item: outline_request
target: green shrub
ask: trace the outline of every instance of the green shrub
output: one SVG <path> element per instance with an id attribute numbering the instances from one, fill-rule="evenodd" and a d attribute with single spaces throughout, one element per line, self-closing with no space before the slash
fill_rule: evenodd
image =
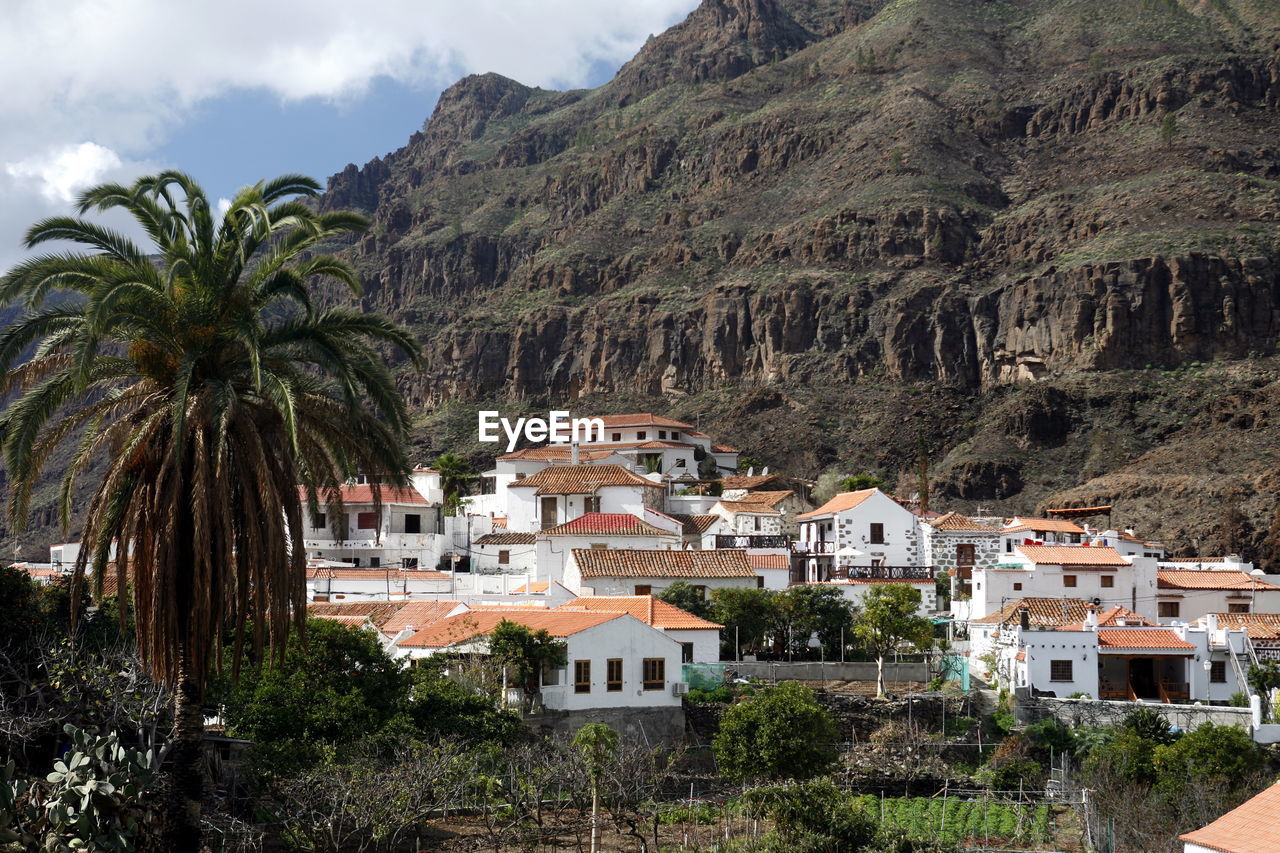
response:
<path id="1" fill-rule="evenodd" d="M 830 715 L 817 702 L 812 690 L 795 682 L 778 685 L 725 710 L 713 743 L 713 751 L 721 773 L 730 780 L 768 779 L 772 780 L 812 778 L 825 772 L 838 757 L 837 732 Z"/>

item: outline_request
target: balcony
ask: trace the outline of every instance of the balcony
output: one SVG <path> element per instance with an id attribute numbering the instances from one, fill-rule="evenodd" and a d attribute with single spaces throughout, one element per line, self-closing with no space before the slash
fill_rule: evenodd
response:
<path id="1" fill-rule="evenodd" d="M 839 566 L 831 568 L 828 580 L 870 579 L 879 580 L 898 580 L 902 579 L 923 580 L 930 580 L 935 578 L 935 569 L 930 566 Z"/>
<path id="2" fill-rule="evenodd" d="M 834 541 L 797 541 L 792 544 L 792 549 L 795 554 L 799 556 L 811 556 L 834 555 L 837 549 L 837 543 Z"/>
<path id="3" fill-rule="evenodd" d="M 715 549 L 788 549 L 791 545 L 789 537 L 785 535 L 715 535 Z"/>

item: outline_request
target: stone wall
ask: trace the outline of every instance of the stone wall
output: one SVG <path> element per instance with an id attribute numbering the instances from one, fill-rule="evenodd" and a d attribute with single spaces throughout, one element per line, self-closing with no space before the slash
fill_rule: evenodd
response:
<path id="1" fill-rule="evenodd" d="M 684 710 L 681 706 L 655 708 L 608 708 L 577 711 L 545 711 L 524 716 L 524 723 L 540 735 L 571 737 L 586 723 L 604 723 L 617 731 L 623 741 L 655 746 L 675 746 L 683 743 L 686 723 Z"/>
<path id="2" fill-rule="evenodd" d="M 1066 726 L 1102 726 L 1118 723 L 1140 706 L 1134 702 L 1078 699 L 1053 699 L 1041 697 L 1037 698 L 1018 698 L 1014 713 L 1020 721 L 1029 723 L 1051 716 Z M 1218 725 L 1234 725 L 1248 730 L 1252 725 L 1251 709 L 1220 706 L 1141 703 L 1141 707 L 1155 711 L 1176 726 L 1188 731 L 1208 722 Z"/>
<path id="3" fill-rule="evenodd" d="M 876 662 L 732 662 L 726 661 L 721 663 L 727 670 L 736 670 L 741 676 L 773 681 L 875 681 L 877 677 Z M 928 662 L 885 662 L 885 681 L 903 681 L 928 682 L 932 677 Z"/>

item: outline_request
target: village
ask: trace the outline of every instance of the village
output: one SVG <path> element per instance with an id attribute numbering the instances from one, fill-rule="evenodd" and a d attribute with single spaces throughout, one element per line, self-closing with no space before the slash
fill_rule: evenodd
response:
<path id="1" fill-rule="evenodd" d="M 683 730 L 682 696 L 708 673 L 744 672 L 769 659 L 772 648 L 742 648 L 719 625 L 662 600 L 664 591 L 681 584 L 708 601 L 716 590 L 821 587 L 837 590 L 855 609 L 877 585 L 905 585 L 919 592 L 918 614 L 934 622 L 957 677 L 1006 686 L 1018 698 L 1059 701 L 1067 714 L 1078 703 L 1143 703 L 1172 708 L 1246 706 L 1249 733 L 1259 744 L 1280 741 L 1280 725 L 1264 722 L 1270 697 L 1259 694 L 1246 676 L 1251 665 L 1280 658 L 1280 586 L 1237 553 L 1176 559 L 1135 531 L 1112 523 L 1110 506 L 1050 509 L 1044 518 L 965 517 L 871 488 L 838 493 L 814 507 L 808 482 L 765 470 L 739 472 L 739 451 L 680 421 L 649 413 L 604 416 L 598 441 L 547 444 L 503 453 L 479 477 L 478 493 L 450 503 L 440 471 L 417 467 L 409 489 L 353 482 L 337 494 L 323 495 L 306 528 L 308 614 L 373 631 L 392 655 L 410 664 L 439 654 L 484 654 L 487 636 L 501 620 L 547 631 L 569 643 L 568 663 L 543 673 L 532 698 L 511 693 L 523 710 L 607 719 L 633 730 L 640 720 L 669 733 Z M 48 564 L 19 564 L 42 583 L 72 570 L 79 546 L 53 546 Z M 901 648 L 924 662 L 930 648 Z"/>

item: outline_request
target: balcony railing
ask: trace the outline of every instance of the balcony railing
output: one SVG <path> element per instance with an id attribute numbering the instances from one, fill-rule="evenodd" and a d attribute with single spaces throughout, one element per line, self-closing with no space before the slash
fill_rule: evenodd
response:
<path id="1" fill-rule="evenodd" d="M 790 537 L 783 535 L 724 535 L 716 534 L 715 539 L 715 549 L 724 549 L 773 548 L 787 549 L 790 545 Z"/>
<path id="2" fill-rule="evenodd" d="M 930 566 L 885 566 L 840 566 L 831 568 L 829 579 L 834 580 L 861 579 L 872 579 L 891 580 L 902 579 L 925 580 L 933 579 L 935 575 L 935 569 Z"/>
<path id="3" fill-rule="evenodd" d="M 798 555 L 812 556 L 827 555 L 834 555 L 837 549 L 835 541 L 797 541 L 792 544 L 792 551 Z"/>

